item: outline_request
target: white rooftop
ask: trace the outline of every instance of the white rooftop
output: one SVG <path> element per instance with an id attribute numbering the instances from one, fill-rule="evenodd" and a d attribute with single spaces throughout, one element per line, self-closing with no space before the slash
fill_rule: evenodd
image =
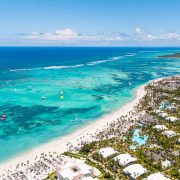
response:
<path id="1" fill-rule="evenodd" d="M 116 151 L 112 148 L 110 147 L 106 147 L 108 148 L 103 148 L 99 150 L 99 153 L 104 157 L 102 158 L 106 158 L 118 152 Z"/>
<path id="2" fill-rule="evenodd" d="M 152 144 L 148 147 L 153 148 L 160 147 L 156 144 Z"/>
<path id="3" fill-rule="evenodd" d="M 130 163 L 131 162 L 133 162 L 137 160 L 137 159 L 133 157 L 129 154 L 121 154 L 117 156 L 113 159 L 116 161 L 118 161 L 119 165 L 124 166 Z"/>
<path id="4" fill-rule="evenodd" d="M 170 180 L 170 179 L 165 177 L 164 175 L 159 172 L 157 173 L 155 173 L 148 176 L 146 180 Z"/>
<path id="5" fill-rule="evenodd" d="M 81 180 L 99 180 L 97 178 L 89 177 L 85 177 L 81 178 Z"/>
<path id="6" fill-rule="evenodd" d="M 154 128 L 158 130 L 167 130 L 168 128 L 166 126 L 162 125 L 155 125 Z"/>
<path id="7" fill-rule="evenodd" d="M 176 136 L 177 135 L 176 132 L 175 132 L 171 130 L 166 130 L 168 131 L 165 131 L 161 134 L 163 134 L 170 138 Z"/>
<path id="8" fill-rule="evenodd" d="M 65 169 L 60 172 L 58 172 L 62 178 L 63 176 L 64 180 L 66 178 L 71 179 L 75 178 L 73 177 L 78 175 L 78 174 L 73 172 L 70 168 L 66 168 L 68 169 Z"/>
<path id="9" fill-rule="evenodd" d="M 158 113 L 163 112 L 159 109 L 158 109 L 155 111 L 158 115 Z"/>
<path id="10" fill-rule="evenodd" d="M 171 166 L 171 162 L 167 160 L 161 162 L 163 168 L 165 168 Z"/>
<path id="11" fill-rule="evenodd" d="M 148 170 L 141 165 L 139 164 L 134 164 L 132 165 L 131 165 L 123 169 L 123 173 L 127 174 L 128 175 L 132 178 L 134 179 L 146 173 L 147 171 Z"/>
<path id="12" fill-rule="evenodd" d="M 177 122 L 175 121 L 179 120 L 179 118 L 171 116 L 167 117 L 164 119 L 172 122 Z"/>
<path id="13" fill-rule="evenodd" d="M 165 112 L 161 112 L 157 114 L 162 117 L 167 117 L 169 115 Z"/>
<path id="14" fill-rule="evenodd" d="M 62 166 L 58 168 L 57 173 L 58 171 L 59 176 L 63 178 L 64 179 L 68 178 L 66 179 L 73 180 L 75 178 L 79 177 L 79 178 L 89 175 L 93 174 L 92 173 L 92 168 L 86 164 L 82 161 L 75 161 L 73 162 L 68 162 Z"/>

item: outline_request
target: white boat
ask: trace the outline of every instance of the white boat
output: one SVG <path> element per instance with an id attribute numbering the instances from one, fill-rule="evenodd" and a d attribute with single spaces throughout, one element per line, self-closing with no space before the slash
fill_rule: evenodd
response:
<path id="1" fill-rule="evenodd" d="M 44 100 L 47 98 L 44 96 L 42 96 L 41 99 Z"/>

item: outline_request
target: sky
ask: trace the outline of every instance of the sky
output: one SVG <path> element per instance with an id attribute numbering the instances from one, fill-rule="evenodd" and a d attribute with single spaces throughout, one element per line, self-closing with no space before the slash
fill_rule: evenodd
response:
<path id="1" fill-rule="evenodd" d="M 180 0 L 0 0 L 0 46 L 180 46 Z"/>

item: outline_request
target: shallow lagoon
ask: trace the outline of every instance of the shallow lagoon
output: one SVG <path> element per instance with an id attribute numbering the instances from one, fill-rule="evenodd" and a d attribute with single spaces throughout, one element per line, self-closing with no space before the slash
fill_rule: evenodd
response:
<path id="1" fill-rule="evenodd" d="M 0 48 L 0 115 L 4 114 L 8 117 L 0 123 L 0 162 L 6 160 L 26 150 L 34 147 L 58 137 L 66 135 L 91 122 L 95 119 L 120 107 L 133 98 L 133 93 L 136 88 L 150 80 L 161 77 L 178 74 L 180 71 L 180 63 L 178 59 L 162 59 L 156 58 L 157 55 L 170 53 L 179 51 L 179 49 L 157 48 L 64 48 Z M 63 99 L 61 97 L 63 91 Z M 42 99 L 43 96 L 47 98 Z"/>

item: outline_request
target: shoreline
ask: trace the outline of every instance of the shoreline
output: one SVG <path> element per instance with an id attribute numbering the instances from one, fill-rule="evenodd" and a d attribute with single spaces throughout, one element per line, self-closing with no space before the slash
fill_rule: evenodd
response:
<path id="1" fill-rule="evenodd" d="M 93 121 L 81 128 L 71 133 L 70 134 L 56 139 L 34 148 L 24 152 L 22 154 L 15 156 L 17 157 L 12 158 L 7 161 L 0 164 L 0 174 L 4 172 L 6 170 L 11 169 L 11 170 L 15 169 L 16 165 L 26 161 L 30 160 L 31 163 L 35 162 L 35 156 L 39 156 L 43 153 L 56 152 L 60 154 L 68 150 L 67 142 L 73 145 L 74 146 L 78 146 L 78 143 L 80 143 L 80 141 L 89 141 L 93 140 L 91 136 L 96 134 L 96 132 L 101 131 L 106 127 L 106 125 L 116 121 L 121 116 L 127 115 L 129 112 L 134 110 L 134 106 L 138 104 L 140 99 L 144 96 L 146 92 L 144 88 L 147 84 L 148 82 L 143 85 L 137 88 L 134 93 L 135 95 L 132 100 L 128 102 L 118 109 Z"/>

